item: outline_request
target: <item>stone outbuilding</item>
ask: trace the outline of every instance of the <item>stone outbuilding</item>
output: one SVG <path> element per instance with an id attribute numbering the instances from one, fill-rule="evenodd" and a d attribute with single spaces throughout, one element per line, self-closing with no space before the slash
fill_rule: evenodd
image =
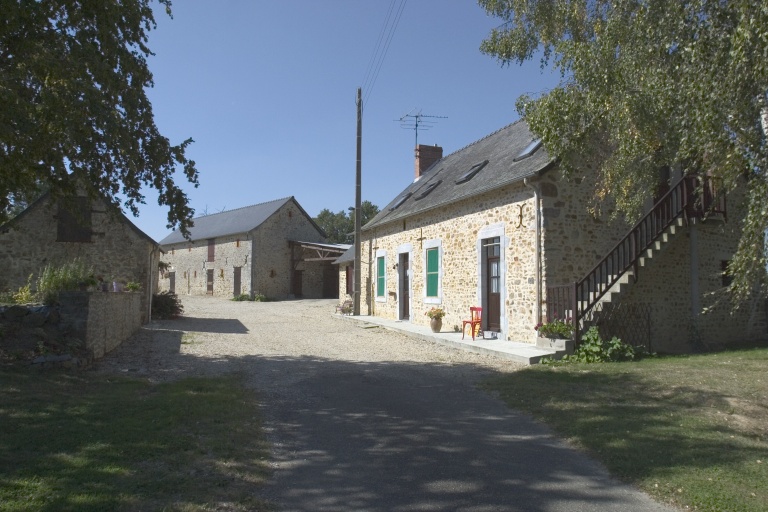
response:
<path id="1" fill-rule="evenodd" d="M 160 242 L 164 253 L 159 289 L 179 294 L 224 296 L 262 295 L 270 299 L 305 298 L 336 298 L 338 293 L 338 275 L 331 262 L 349 247 L 327 244 L 325 234 L 292 196 L 196 218 L 188 240 L 178 231 L 172 232 Z"/>
<path id="2" fill-rule="evenodd" d="M 645 215 L 637 224 L 589 212 L 597 176 L 589 171 L 566 179 L 523 120 L 517 121 L 445 157 L 440 146 L 417 146 L 414 180 L 362 229 L 361 313 L 425 325 L 430 322 L 425 312 L 434 306 L 446 310 L 442 330 L 458 330 L 474 305 L 483 308 L 482 329 L 508 341 L 537 343 L 537 324 L 557 318 L 573 323 L 582 331 L 596 324 L 604 336 L 615 336 L 658 352 L 678 352 L 766 338 L 765 302 L 757 299 L 733 314 L 724 296 L 729 277 L 724 272 L 740 238 L 739 223 L 744 214 L 739 189 L 730 194 L 727 205 L 712 179 L 684 177 L 678 169 L 660 171 L 660 188 L 653 204 L 650 200 Z M 346 277 L 354 275 L 354 261 L 339 259 L 341 295 L 350 291 Z"/>
<path id="3" fill-rule="evenodd" d="M 67 202 L 52 200 L 50 194 L 45 194 L 12 220 L 0 227 L 0 264 L 4 270 L 0 274 L 0 290 L 15 290 L 26 284 L 30 274 L 35 281 L 44 267 L 49 264 L 56 266 L 78 259 L 93 269 L 94 275 L 100 277 L 111 286 L 113 281 L 136 282 L 141 285 L 141 322 L 146 323 L 151 317 L 151 299 L 157 283 L 157 270 L 161 252 L 158 243 L 140 230 L 116 208 L 101 200 L 90 200 L 86 197 L 76 197 Z"/>

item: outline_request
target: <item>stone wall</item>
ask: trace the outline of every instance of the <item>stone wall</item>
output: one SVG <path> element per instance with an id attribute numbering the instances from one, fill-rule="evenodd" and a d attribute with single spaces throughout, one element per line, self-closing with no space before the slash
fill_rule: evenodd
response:
<path id="1" fill-rule="evenodd" d="M 75 292 L 63 292 L 59 297 L 62 322 L 66 325 L 73 337 L 83 340 L 85 349 L 94 359 L 98 359 L 116 348 L 141 327 L 141 294 L 137 293 Z"/>
<path id="2" fill-rule="evenodd" d="M 291 297 L 291 252 L 288 241 L 295 240 L 314 242 L 323 242 L 324 238 L 294 202 L 288 202 L 259 226 L 251 232 L 215 238 L 214 262 L 208 262 L 208 240 L 197 240 L 164 246 L 165 253 L 162 260 L 169 264 L 169 273 L 161 276 L 159 288 L 163 292 L 170 289 L 170 272 L 175 272 L 175 290 L 176 294 L 207 295 L 207 271 L 213 269 L 213 296 L 232 297 L 234 293 L 234 274 L 236 266 L 241 269 L 241 293 L 261 294 L 271 299 L 283 299 Z M 301 262 L 297 270 L 303 270 L 303 296 L 310 298 L 322 297 L 322 266 L 313 262 Z"/>
<path id="3" fill-rule="evenodd" d="M 425 312 L 433 306 L 444 308 L 448 314 L 443 320 L 443 330 L 450 330 L 469 317 L 469 307 L 483 304 L 484 279 L 481 262 L 482 240 L 499 236 L 501 243 L 501 338 L 532 343 L 535 338 L 536 301 L 535 270 L 535 203 L 532 191 L 521 184 L 490 192 L 481 198 L 474 198 L 410 218 L 406 222 L 398 221 L 364 231 L 362 249 L 363 267 L 361 271 L 364 299 L 361 303 L 361 313 L 366 314 L 366 306 L 371 314 L 400 320 L 403 306 L 399 301 L 399 254 L 408 253 L 410 262 L 410 322 L 426 326 L 430 322 Z M 436 300 L 426 297 L 425 287 L 426 279 L 425 259 L 427 247 L 439 247 L 441 254 L 441 296 Z M 385 256 L 386 280 L 386 294 L 382 299 L 375 296 L 376 268 L 377 253 Z"/>
<path id="4" fill-rule="evenodd" d="M 57 207 L 44 199 L 35 203 L 28 209 L 3 227 L 0 238 L 0 290 L 15 290 L 26 284 L 28 277 L 33 274 L 32 289 L 42 269 L 48 264 L 59 265 L 79 258 L 92 268 L 95 275 L 99 275 L 109 282 L 119 279 L 141 283 L 142 289 L 141 297 L 142 321 L 147 323 L 150 318 L 151 296 L 156 287 L 159 247 L 121 214 L 108 211 L 104 204 L 97 201 L 91 204 L 91 240 L 87 242 L 62 242 L 57 240 Z"/>
<path id="5" fill-rule="evenodd" d="M 34 364 L 74 366 L 85 366 L 95 359 L 99 359 L 116 348 L 139 329 L 142 321 L 141 293 L 69 292 L 62 292 L 59 297 L 59 304 L 55 306 L 21 305 L 0 308 L 0 350 L 12 357 L 28 359 Z"/>
<path id="6" fill-rule="evenodd" d="M 724 222 L 720 217 L 694 223 L 679 230 L 653 259 L 638 271 L 638 278 L 620 298 L 621 304 L 649 304 L 651 311 L 651 342 L 653 350 L 661 352 L 688 352 L 696 348 L 709 348 L 766 338 L 766 314 L 764 301 L 756 299 L 733 312 L 725 293 L 721 264 L 730 260 L 737 246 L 740 235 L 739 221 L 744 215 L 743 190 L 737 189 L 728 196 L 729 222 Z M 554 286 L 570 284 L 583 277 L 613 248 L 632 226 L 626 222 L 610 219 L 607 212 L 598 218 L 587 212 L 593 188 L 589 178 L 570 181 L 564 180 L 554 171 L 544 176 L 540 182 L 544 215 L 543 240 L 544 290 L 548 284 Z"/>

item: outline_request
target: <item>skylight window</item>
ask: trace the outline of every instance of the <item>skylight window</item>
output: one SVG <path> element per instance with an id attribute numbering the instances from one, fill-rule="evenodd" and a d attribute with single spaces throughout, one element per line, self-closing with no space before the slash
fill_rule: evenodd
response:
<path id="1" fill-rule="evenodd" d="M 482 162 L 474 165 L 465 173 L 456 180 L 455 184 L 460 184 L 466 182 L 470 180 L 477 174 L 488 164 L 489 160 L 485 160 Z"/>
<path id="2" fill-rule="evenodd" d="M 515 157 L 513 161 L 516 162 L 524 159 L 531 156 L 542 144 L 541 139 L 535 139 L 529 143 L 517 157 Z"/>
<path id="3" fill-rule="evenodd" d="M 393 211 L 402 205 L 402 204 L 413 194 L 409 192 L 401 197 L 391 208 L 390 206 L 390 211 Z"/>
<path id="4" fill-rule="evenodd" d="M 432 192 L 442 181 L 443 180 L 439 180 L 432 183 L 429 183 L 425 188 L 414 200 L 418 200 L 422 199 Z"/>

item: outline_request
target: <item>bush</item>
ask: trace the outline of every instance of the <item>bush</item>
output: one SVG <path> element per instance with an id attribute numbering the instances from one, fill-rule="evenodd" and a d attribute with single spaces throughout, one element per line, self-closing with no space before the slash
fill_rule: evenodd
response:
<path id="1" fill-rule="evenodd" d="M 36 298 L 35 294 L 31 292 L 31 282 L 34 274 L 30 274 L 28 278 L 27 283 L 25 286 L 19 288 L 17 292 L 12 295 L 12 299 L 14 303 L 18 304 L 22 304 L 34 302 Z"/>
<path id="2" fill-rule="evenodd" d="M 152 317 L 158 319 L 173 319 L 179 317 L 183 312 L 183 306 L 177 295 L 169 292 L 162 292 L 154 295 L 153 296 L 151 311 Z"/>
<path id="3" fill-rule="evenodd" d="M 45 304 L 51 304 L 57 301 L 59 292 L 64 291 L 77 290 L 81 283 L 88 283 L 93 280 L 92 273 L 92 269 L 86 266 L 85 262 L 78 258 L 59 267 L 48 264 L 41 272 L 37 282 L 37 294 Z"/>
<path id="4" fill-rule="evenodd" d="M 535 329 L 541 337 L 553 338 L 572 339 L 574 327 L 569 318 L 565 320 L 559 319 L 555 319 L 547 323 L 541 323 L 535 327 Z"/>
<path id="5" fill-rule="evenodd" d="M 247 293 L 243 293 L 234 297 L 230 300 L 237 301 L 248 301 L 263 302 L 267 302 L 268 300 L 266 296 L 257 292 L 252 296 Z"/>
<path id="6" fill-rule="evenodd" d="M 575 362 L 580 363 L 593 363 L 627 361 L 632 361 L 640 356 L 631 345 L 626 344 L 616 337 L 606 341 L 602 339 L 599 333 L 598 328 L 593 326 L 582 337 L 582 342 L 576 349 L 573 355 L 565 356 L 559 361 L 548 358 L 541 361 L 545 364 L 563 364 Z"/>
<path id="7" fill-rule="evenodd" d="M 253 300 L 250 295 L 251 294 L 244 293 L 233 297 L 231 300 L 236 301 L 251 301 Z"/>
<path id="8" fill-rule="evenodd" d="M 141 290 L 141 284 L 137 282 L 128 282 L 125 286 L 125 290 L 131 292 L 136 292 Z"/>

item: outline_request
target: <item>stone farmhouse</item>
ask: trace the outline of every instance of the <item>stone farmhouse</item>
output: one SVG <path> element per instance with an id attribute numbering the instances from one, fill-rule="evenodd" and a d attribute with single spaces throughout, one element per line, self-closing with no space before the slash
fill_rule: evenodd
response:
<path id="1" fill-rule="evenodd" d="M 231 297 L 243 294 L 260 294 L 272 299 L 302 298 L 336 298 L 338 293 L 338 275 L 331 262 L 349 247 L 325 243 L 325 234 L 292 196 L 237 209 L 195 218 L 189 241 L 178 231 L 172 232 L 160 242 L 164 253 L 159 289 L 179 294 Z"/>
<path id="2" fill-rule="evenodd" d="M 679 352 L 766 337 L 765 304 L 757 299 L 731 315 L 729 301 L 722 300 L 728 279 L 724 271 L 737 245 L 742 207 L 736 190 L 727 201 L 710 179 L 683 176 L 673 169 L 660 172 L 660 188 L 655 204 L 647 204 L 647 214 L 636 224 L 588 213 L 596 178 L 590 171 L 567 180 L 523 121 L 515 122 L 443 158 L 441 147 L 420 145 L 416 148 L 415 179 L 363 228 L 361 243 L 362 312 L 381 317 L 428 325 L 426 311 L 435 306 L 447 311 L 442 330 L 459 330 L 463 320 L 469 319 L 471 306 L 483 307 L 482 329 L 509 341 L 536 343 L 538 323 L 558 318 L 573 322 L 582 331 L 597 324 L 604 336 L 617 335 L 625 341 L 661 352 Z M 349 293 L 354 264 L 349 255 L 339 260 L 340 294 Z"/>
<path id="3" fill-rule="evenodd" d="M 141 320 L 143 324 L 150 320 L 152 294 L 156 287 L 158 264 L 160 260 L 160 247 L 154 240 L 140 230 L 117 209 L 100 200 L 90 200 L 86 197 L 77 197 L 66 203 L 53 201 L 49 194 L 45 194 L 12 220 L 0 227 L 0 263 L 4 271 L 0 274 L 0 289 L 13 290 L 25 285 L 30 274 L 36 278 L 47 264 L 60 265 L 78 258 L 93 269 L 95 276 L 102 276 L 107 283 L 116 280 L 141 283 Z"/>

